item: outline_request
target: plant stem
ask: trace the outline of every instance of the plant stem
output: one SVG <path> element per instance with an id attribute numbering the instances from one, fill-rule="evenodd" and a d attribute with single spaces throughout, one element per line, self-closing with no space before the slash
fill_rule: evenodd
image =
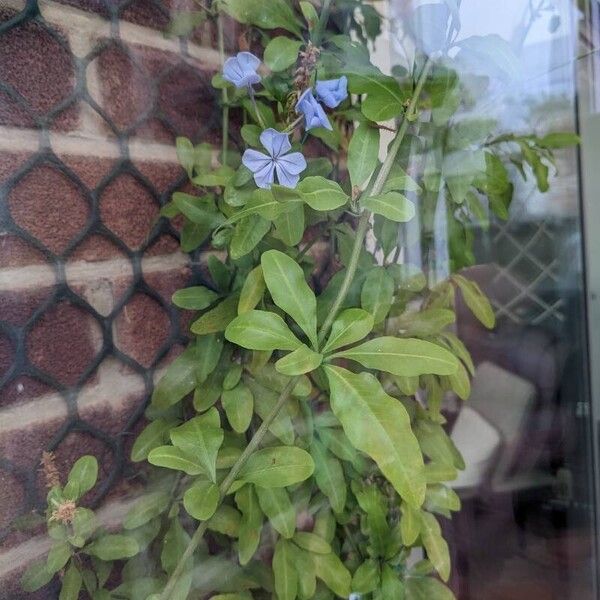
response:
<path id="1" fill-rule="evenodd" d="M 365 209 L 361 214 L 358 226 L 355 235 L 355 240 L 350 259 L 345 276 L 336 299 L 329 312 L 319 332 L 319 343 L 323 342 L 329 331 L 347 295 L 355 274 L 366 234 L 368 230 L 371 212 Z M 368 196 L 376 196 L 380 194 L 389 175 L 410 123 L 409 117 L 414 113 L 424 84 L 427 78 L 432 64 L 429 58 L 422 71 L 414 90 L 410 103 L 400 127 L 388 150 L 388 153 L 372 187 L 368 192 Z"/>
<path id="2" fill-rule="evenodd" d="M 318 24 L 314 33 L 313 44 L 318 47 L 319 46 L 328 21 L 332 0 L 324 0 L 323 6 L 321 11 Z"/>
<path id="3" fill-rule="evenodd" d="M 259 446 L 272 423 L 285 403 L 300 378 L 297 376 L 290 380 L 280 394 L 274 407 L 257 430 L 245 449 L 219 487 L 219 500 L 218 505 L 220 505 L 228 491 L 248 459 Z M 201 541 L 208 526 L 208 521 L 203 521 L 198 526 L 160 596 L 161 600 L 168 600 L 184 569 L 187 561 L 192 555 Z"/>
<path id="4" fill-rule="evenodd" d="M 275 405 L 257 430 L 240 457 L 233 466 L 228 474 L 219 486 L 219 506 L 223 500 L 229 489 L 248 459 L 260 445 L 270 426 L 288 399 L 300 377 L 295 377 L 288 382 L 280 394 Z M 370 211 L 364 210 L 360 217 L 350 261 L 346 270 L 345 276 L 335 301 L 324 323 L 319 332 L 319 343 L 323 341 L 328 332 L 339 309 L 344 302 L 358 266 L 358 262 L 368 228 L 371 215 Z M 389 149 L 388 154 L 372 188 L 369 195 L 376 195 L 380 193 L 390 172 L 409 124 L 407 116 L 413 114 L 415 109 L 424 83 L 432 63 L 428 60 L 415 87 L 410 105 L 400 128 Z M 160 600 L 169 600 L 170 596 L 183 572 L 186 562 L 192 555 L 201 541 L 208 526 L 208 521 L 203 521 L 198 526 L 160 596 Z"/>
<path id="5" fill-rule="evenodd" d="M 222 101 L 223 105 L 222 112 L 222 164 L 227 165 L 228 144 L 229 140 L 229 107 L 228 90 L 224 87 L 222 90 Z M 217 17 L 218 48 L 221 66 L 222 68 L 225 61 L 224 38 L 223 24 L 222 15 L 219 13 Z"/>

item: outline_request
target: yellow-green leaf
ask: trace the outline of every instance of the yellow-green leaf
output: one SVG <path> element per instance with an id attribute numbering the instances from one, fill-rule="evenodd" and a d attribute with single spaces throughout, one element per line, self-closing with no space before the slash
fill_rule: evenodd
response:
<path id="1" fill-rule="evenodd" d="M 319 367 L 322 361 L 322 355 L 313 351 L 307 346 L 303 344 L 291 353 L 280 359 L 274 364 L 277 371 L 285 375 L 294 376 L 310 372 Z"/>
<path id="2" fill-rule="evenodd" d="M 200 480 L 187 489 L 183 497 L 183 503 L 186 511 L 194 518 L 202 521 L 207 520 L 213 516 L 217 508 L 220 496 L 218 487 L 214 482 Z"/>
<path id="3" fill-rule="evenodd" d="M 248 349 L 265 351 L 277 349 L 284 350 L 294 350 L 302 345 L 280 316 L 272 312 L 257 310 L 251 310 L 236 317 L 227 327 L 225 331 L 225 338 L 231 342 Z"/>
<path id="4" fill-rule="evenodd" d="M 391 191 L 377 196 L 372 196 L 364 198 L 361 202 L 364 208 L 376 214 L 381 215 L 394 222 L 409 222 L 415 215 L 415 205 L 401 193 Z"/>
<path id="5" fill-rule="evenodd" d="M 314 468 L 314 463 L 309 453 L 300 448 L 287 446 L 262 448 L 252 454 L 239 473 L 238 479 L 252 483 L 260 487 L 275 488 L 288 486 L 305 480 L 312 475 Z"/>
<path id="6" fill-rule="evenodd" d="M 362 309 L 356 308 L 351 308 L 341 312 L 332 325 L 330 334 L 325 345 L 322 350 L 324 354 L 361 340 L 369 334 L 373 328 L 374 324 L 373 316 L 368 312 Z"/>
<path id="7" fill-rule="evenodd" d="M 496 321 L 493 309 L 488 299 L 475 282 L 460 275 L 453 275 L 452 279 L 459 287 L 462 293 L 464 301 L 477 319 L 486 327 L 490 329 L 494 327 Z"/>
<path id="8" fill-rule="evenodd" d="M 262 298 L 265 290 L 265 284 L 262 272 L 262 267 L 259 265 L 248 274 L 242 288 L 238 305 L 238 315 L 248 312 L 256 307 Z"/>
<path id="9" fill-rule="evenodd" d="M 347 358 L 353 360 L 370 369 L 376 369 L 402 376 L 413 376 L 427 374 L 450 375 L 456 372 L 458 368 L 458 360 L 452 353 L 436 344 L 423 340 L 407 338 L 397 338 L 389 336 L 385 336 L 371 340 L 347 350 L 334 354 L 332 358 Z"/>
<path id="10" fill-rule="evenodd" d="M 419 507 L 423 502 L 425 494 L 425 482 L 423 458 L 417 440 L 412 431 L 409 415 L 401 403 L 385 393 L 378 380 L 370 373 L 355 374 L 343 368 L 328 365 L 324 367 L 330 385 L 332 410 L 340 421 L 348 438 L 356 448 L 370 456 L 378 465 L 382 472 L 404 500 L 412 506 Z"/>

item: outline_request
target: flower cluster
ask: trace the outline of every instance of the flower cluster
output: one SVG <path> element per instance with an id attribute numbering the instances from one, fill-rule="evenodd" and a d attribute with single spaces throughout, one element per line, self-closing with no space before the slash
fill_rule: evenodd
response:
<path id="1" fill-rule="evenodd" d="M 260 137 L 261 144 L 267 150 L 268 154 L 251 149 L 246 149 L 241 161 L 253 174 L 256 185 L 261 188 L 270 188 L 275 181 L 275 174 L 279 184 L 294 189 L 299 181 L 300 173 L 306 169 L 306 160 L 300 152 L 290 152 L 291 146 L 288 133 L 283 133 L 270 128 L 263 131 Z M 321 127 L 333 130 L 322 104 L 329 108 L 335 108 L 348 97 L 347 78 L 343 76 L 337 79 L 317 81 L 315 87 L 316 98 L 311 87 L 307 88 L 300 96 L 296 105 L 296 112 L 304 117 L 306 130 Z M 223 68 L 223 78 L 238 88 L 247 88 L 252 97 L 254 92 L 253 86 L 262 80 L 257 71 L 260 65 L 260 59 L 248 52 L 241 52 L 226 61 Z"/>

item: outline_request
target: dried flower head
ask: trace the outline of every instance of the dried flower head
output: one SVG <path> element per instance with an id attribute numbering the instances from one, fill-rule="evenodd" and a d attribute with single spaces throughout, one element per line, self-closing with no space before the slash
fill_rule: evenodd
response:
<path id="1" fill-rule="evenodd" d="M 76 505 L 74 501 L 69 500 L 58 504 L 57 508 L 51 513 L 50 521 L 55 521 L 63 524 L 67 524 L 72 522 L 75 514 L 76 509 Z"/>
<path id="2" fill-rule="evenodd" d="M 56 466 L 54 453 L 49 451 L 44 451 L 42 454 L 40 471 L 43 473 L 46 487 L 49 489 L 61 485 L 60 481 L 59 472 Z"/>
<path id="3" fill-rule="evenodd" d="M 299 53 L 299 66 L 295 72 L 294 87 L 299 91 L 303 91 L 311 86 L 311 76 L 316 66 L 320 51 L 318 47 L 309 42 L 305 50 Z"/>

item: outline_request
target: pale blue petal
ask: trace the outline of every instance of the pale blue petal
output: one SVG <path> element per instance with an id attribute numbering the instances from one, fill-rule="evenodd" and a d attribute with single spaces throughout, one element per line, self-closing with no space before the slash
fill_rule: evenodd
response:
<path id="1" fill-rule="evenodd" d="M 276 162 L 275 166 L 277 174 L 278 181 L 280 185 L 290 188 L 294 188 L 297 186 L 299 179 L 299 174 L 294 175 L 286 171 L 286 169 Z"/>
<path id="2" fill-rule="evenodd" d="M 275 164 L 272 160 L 264 167 L 258 171 L 254 173 L 254 178 L 256 185 L 260 188 L 270 188 L 274 181 L 274 176 Z"/>
<path id="3" fill-rule="evenodd" d="M 272 158 L 269 156 L 256 150 L 251 149 L 247 149 L 244 153 L 242 158 L 242 162 L 248 169 L 254 173 L 262 169 L 267 165 L 272 163 Z"/>
<path id="4" fill-rule="evenodd" d="M 276 158 L 287 152 L 291 149 L 291 144 L 289 140 L 289 135 L 284 133 L 279 132 L 272 128 L 270 128 L 263 131 L 260 136 L 261 143 L 273 158 Z"/>
<path id="5" fill-rule="evenodd" d="M 300 152 L 294 152 L 278 158 L 275 162 L 276 166 L 279 166 L 290 174 L 295 175 L 299 174 L 307 168 L 307 164 L 305 158 Z"/>
<path id="6" fill-rule="evenodd" d="M 238 53 L 236 57 L 238 61 L 244 72 L 251 71 L 256 71 L 259 66 L 261 61 L 254 55 L 252 53 L 243 51 Z"/>
<path id="7" fill-rule="evenodd" d="M 347 86 L 348 81 L 346 76 L 343 76 L 337 79 L 331 80 L 316 81 L 316 90 L 317 98 L 329 108 L 335 108 L 348 97 Z"/>
<path id="8" fill-rule="evenodd" d="M 323 127 L 330 130 L 333 129 L 322 107 L 313 96 L 312 91 L 308 88 L 300 97 L 295 111 L 305 116 L 305 126 L 307 130 L 318 127 Z"/>

